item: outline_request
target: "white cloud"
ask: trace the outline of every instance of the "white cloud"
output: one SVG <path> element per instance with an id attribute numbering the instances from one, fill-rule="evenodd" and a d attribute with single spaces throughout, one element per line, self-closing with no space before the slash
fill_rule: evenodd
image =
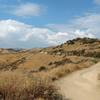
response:
<path id="1" fill-rule="evenodd" d="M 71 25 L 73 26 L 71 26 L 74 30 L 77 29 L 82 30 L 87 33 L 90 34 L 90 33 L 93 34 L 98 37 L 99 36 L 100 36 L 99 32 L 100 34 L 100 14 L 90 14 L 88 15 L 84 15 L 86 16 L 79 17 L 72 21 Z"/>
<path id="2" fill-rule="evenodd" d="M 52 45 L 56 45 L 65 41 L 66 41 L 68 34 L 69 33 L 58 32 L 54 32 L 54 31 L 47 28 L 42 28 L 34 27 L 30 25 L 25 24 L 14 20 L 1 20 L 0 23 L 0 47 L 22 47 L 20 48 L 25 47 L 43 47 Z"/>
<path id="3" fill-rule="evenodd" d="M 85 15 L 81 17 L 78 17 L 72 20 L 69 24 L 59 25 L 51 24 L 53 25 L 47 25 L 47 26 L 43 28 L 38 27 L 34 27 L 30 25 L 25 24 L 21 22 L 19 22 L 15 20 L 1 20 L 0 23 L 0 47 L 33 47 L 42 47 L 54 45 L 57 45 L 66 41 L 70 39 L 72 39 L 78 37 L 85 37 L 96 38 L 94 37 L 100 38 L 100 14 L 88 14 L 90 15 Z"/>
<path id="4" fill-rule="evenodd" d="M 69 39 L 77 37 L 87 37 L 94 38 L 92 37 L 96 38 L 94 37 L 100 38 L 100 14 L 98 14 L 100 13 L 96 14 L 92 13 L 94 14 L 89 14 L 79 17 L 73 19 L 69 24 L 66 24 L 62 25 L 64 24 L 60 25 L 62 24 L 58 25 L 54 24 L 48 25 L 46 26 L 49 27 L 51 29 L 53 29 L 57 31 L 61 31 L 61 29 L 64 33 L 65 32 L 69 33 L 68 36 Z"/>
<path id="5" fill-rule="evenodd" d="M 63 32 L 59 32 L 51 35 L 48 35 L 48 36 L 49 43 L 53 44 L 52 43 L 56 45 L 59 44 L 60 44 L 66 41 L 68 37 L 68 33 L 66 32 L 67 33 Z"/>
<path id="6" fill-rule="evenodd" d="M 94 0 L 95 4 L 100 5 L 100 0 Z"/>
<path id="7" fill-rule="evenodd" d="M 25 16 L 23 17 L 30 16 L 28 17 L 33 16 L 38 16 L 42 13 L 43 7 L 38 4 L 30 3 L 26 3 L 24 4 L 18 5 L 14 8 L 13 12 L 10 12 L 17 16 Z"/>
<path id="8" fill-rule="evenodd" d="M 84 31 L 80 30 L 77 30 L 73 33 L 78 37 L 82 37 L 80 38 L 86 37 L 95 38 L 95 35 L 92 34 L 88 32 L 83 30 Z"/>

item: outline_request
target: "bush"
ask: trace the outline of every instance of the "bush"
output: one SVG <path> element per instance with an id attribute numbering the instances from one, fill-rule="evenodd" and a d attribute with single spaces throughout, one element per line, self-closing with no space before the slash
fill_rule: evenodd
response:
<path id="1" fill-rule="evenodd" d="M 44 66 L 41 66 L 39 69 L 39 71 L 46 71 L 48 69 Z"/>
<path id="2" fill-rule="evenodd" d="M 60 100 L 64 99 L 62 97 L 62 95 L 60 95 L 57 88 L 52 84 L 46 80 L 44 80 L 40 78 L 39 79 L 35 77 L 28 77 L 28 75 L 16 72 L 12 72 L 8 71 L 6 72 L 2 72 L 0 75 L 0 100 Z"/>

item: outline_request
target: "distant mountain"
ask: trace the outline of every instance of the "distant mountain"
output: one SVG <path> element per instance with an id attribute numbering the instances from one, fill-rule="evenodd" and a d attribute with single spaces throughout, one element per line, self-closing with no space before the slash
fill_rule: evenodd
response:
<path id="1" fill-rule="evenodd" d="M 9 53 L 15 53 L 28 51 L 26 49 L 14 48 L 6 48 L 8 49 L 4 48 L 0 48 L 0 53 L 4 53 L 2 54 Z"/>

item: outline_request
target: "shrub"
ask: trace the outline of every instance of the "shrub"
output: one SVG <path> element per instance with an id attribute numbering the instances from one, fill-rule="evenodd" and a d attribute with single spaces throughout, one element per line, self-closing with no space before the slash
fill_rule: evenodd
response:
<path id="1" fill-rule="evenodd" d="M 64 99 L 62 97 L 62 95 L 60 95 L 58 89 L 51 83 L 46 80 L 40 79 L 42 78 L 33 77 L 29 77 L 28 75 L 16 72 L 12 72 L 8 71 L 6 72 L 2 72 L 0 75 L 0 100 L 60 100 Z"/>
<path id="2" fill-rule="evenodd" d="M 44 66 L 41 66 L 39 69 L 39 71 L 46 71 L 48 69 Z"/>

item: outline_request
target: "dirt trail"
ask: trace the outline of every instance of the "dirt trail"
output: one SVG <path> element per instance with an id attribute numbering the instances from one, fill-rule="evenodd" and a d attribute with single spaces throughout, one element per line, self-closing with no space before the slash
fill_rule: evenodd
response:
<path id="1" fill-rule="evenodd" d="M 98 73 L 100 73 L 100 63 L 97 64 L 89 68 L 85 69 L 84 69 L 80 71 L 75 72 L 63 78 L 56 82 L 57 85 L 61 88 L 61 92 L 67 97 L 65 98 L 70 98 L 72 100 L 100 100 L 100 86 L 99 82 L 100 83 L 97 78 Z"/>

